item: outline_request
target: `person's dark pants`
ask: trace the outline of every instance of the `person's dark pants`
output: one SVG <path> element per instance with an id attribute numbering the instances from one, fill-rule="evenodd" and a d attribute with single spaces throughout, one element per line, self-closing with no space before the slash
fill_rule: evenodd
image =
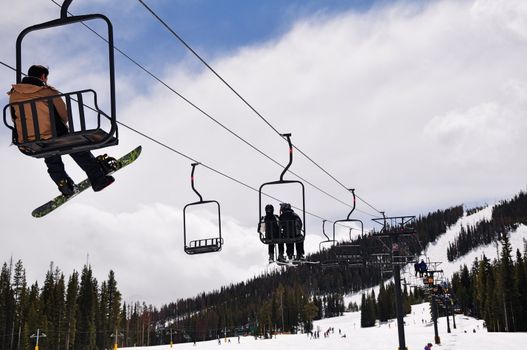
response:
<path id="1" fill-rule="evenodd" d="M 296 244 L 296 248 L 297 256 L 303 256 L 304 254 L 304 241 L 299 241 L 301 242 L 291 243 L 287 243 L 286 246 L 286 252 L 288 257 L 290 257 L 294 255 L 294 249 Z"/>
<path id="2" fill-rule="evenodd" d="M 269 256 L 273 256 L 274 258 L 275 244 L 268 244 L 268 250 Z M 280 243 L 276 245 L 278 245 L 278 249 L 279 255 L 283 255 L 284 253 L 284 244 L 282 243 Z"/>
<path id="3" fill-rule="evenodd" d="M 91 183 L 92 184 L 100 182 L 104 179 L 105 175 L 97 161 L 91 152 L 87 151 L 81 151 L 83 152 L 71 153 L 70 155 L 79 166 L 87 175 Z M 53 181 L 57 183 L 61 180 L 70 178 L 67 173 L 66 173 L 62 159 L 60 155 L 57 155 L 45 158 L 45 162 L 48 168 L 48 172 Z"/>

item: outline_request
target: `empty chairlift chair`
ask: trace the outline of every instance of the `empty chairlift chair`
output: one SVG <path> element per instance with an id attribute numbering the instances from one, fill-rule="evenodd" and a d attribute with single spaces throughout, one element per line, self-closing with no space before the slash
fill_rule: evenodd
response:
<path id="1" fill-rule="evenodd" d="M 191 184 L 193 191 L 199 196 L 199 201 L 187 204 L 183 210 L 183 222 L 184 244 L 184 250 L 188 255 L 216 252 L 221 250 L 223 243 L 223 239 L 221 235 L 221 227 L 220 204 L 214 200 L 204 200 L 200 194 L 195 188 L 194 183 L 194 175 L 195 167 L 200 163 L 192 163 Z M 217 234 L 209 238 L 202 238 L 193 240 L 189 240 L 187 236 L 188 225 L 187 222 L 187 209 L 192 206 L 201 206 L 209 203 L 213 203 L 217 206 L 218 228 Z"/>

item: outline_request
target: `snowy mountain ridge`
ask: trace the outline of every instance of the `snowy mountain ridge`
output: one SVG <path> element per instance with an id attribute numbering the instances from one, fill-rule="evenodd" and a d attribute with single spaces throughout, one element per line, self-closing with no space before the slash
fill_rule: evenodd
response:
<path id="1" fill-rule="evenodd" d="M 497 259 L 500 247 L 498 242 L 476 248 L 472 250 L 467 254 L 449 263 L 447 257 L 447 250 L 448 244 L 456 239 L 460 232 L 462 227 L 473 226 L 484 220 L 490 220 L 492 217 L 493 204 L 486 207 L 470 215 L 464 214 L 455 224 L 451 226 L 434 242 L 428 244 L 425 248 L 422 256 L 426 257 L 432 262 L 441 262 L 436 267 L 443 271 L 444 278 L 450 280 L 453 274 L 459 271 L 461 266 L 466 265 L 470 267 L 475 259 L 480 258 L 484 255 L 491 260 Z M 510 240 L 513 252 L 519 249 L 523 252 L 525 241 L 527 241 L 527 226 L 520 224 L 516 231 L 510 233 Z M 366 291 L 374 290 L 377 296 L 379 291 L 379 285 L 359 292 L 351 294 L 345 297 L 345 303 L 353 302 L 360 304 L 362 294 Z M 413 270 L 413 266 L 408 265 L 402 270 L 407 272 L 400 276 L 416 282 L 409 272 Z M 393 278 L 385 281 L 385 285 L 393 280 Z"/>

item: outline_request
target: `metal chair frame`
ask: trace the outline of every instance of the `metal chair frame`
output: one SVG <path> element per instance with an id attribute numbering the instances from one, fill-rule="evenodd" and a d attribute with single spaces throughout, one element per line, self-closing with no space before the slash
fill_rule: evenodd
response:
<path id="1" fill-rule="evenodd" d="M 27 131 L 22 130 L 24 140 L 20 142 L 13 136 L 13 143 L 25 154 L 37 158 L 71 153 L 114 145 L 118 144 L 118 136 L 116 115 L 115 88 L 115 69 L 114 58 L 113 27 L 111 21 L 105 16 L 101 14 L 92 14 L 73 16 L 68 16 L 68 9 L 73 0 L 65 0 L 61 7 L 60 18 L 25 28 L 18 36 L 16 42 L 16 80 L 17 84 L 22 82 L 22 43 L 25 36 L 31 32 L 46 29 L 99 19 L 105 22 L 107 29 L 107 33 L 110 92 L 110 115 L 106 114 L 96 107 L 99 117 L 103 116 L 109 119 L 111 127 L 107 131 L 99 128 L 92 130 L 82 129 L 78 131 L 71 130 L 68 134 L 62 136 L 56 135 L 56 128 L 52 128 L 54 133 L 52 139 L 42 140 L 27 140 Z M 57 95 L 55 98 L 66 98 L 67 107 L 71 109 L 71 96 L 76 94 L 79 105 L 84 107 L 82 93 L 90 91 L 94 93 L 94 101 L 97 106 L 96 94 L 91 89 Z M 35 103 L 43 99 L 37 99 L 22 102 L 29 105 L 32 112 L 31 120 L 36 127 L 39 122 L 35 123 L 36 113 Z M 9 106 L 12 118 L 16 116 L 11 109 L 20 103 L 11 105 L 4 107 L 4 124 L 14 132 L 15 128 L 7 123 L 6 110 Z M 46 98 L 50 107 L 50 118 L 53 114 L 49 98 Z M 81 116 L 84 117 L 84 111 L 79 110 Z M 71 119 L 71 112 L 68 112 L 68 118 Z M 97 123 L 100 127 L 100 118 Z M 85 123 L 81 119 L 81 124 Z"/>
<path id="2" fill-rule="evenodd" d="M 266 237 L 265 233 L 261 228 L 262 225 L 259 224 L 257 229 L 261 242 L 265 244 L 296 243 L 304 240 L 306 231 L 305 208 L 305 188 L 303 182 L 296 180 L 283 180 L 285 174 L 291 165 L 293 160 L 293 147 L 291 141 L 291 134 L 283 134 L 287 141 L 289 146 L 289 162 L 282 172 L 279 180 L 265 183 L 260 186 L 259 191 L 259 223 L 262 223 L 262 209 L 263 205 L 262 198 L 264 187 L 271 186 L 289 184 L 297 184 L 300 186 L 302 195 L 302 207 L 300 208 L 302 212 L 302 228 L 299 235 L 294 235 L 291 237 L 284 237 L 283 234 L 279 237 Z M 280 225 L 284 225 L 282 221 Z"/>
<path id="3" fill-rule="evenodd" d="M 194 177 L 195 167 L 200 163 L 192 163 L 191 180 L 191 186 L 193 190 L 199 197 L 199 201 L 186 204 L 183 210 L 183 222 L 184 244 L 184 251 L 190 255 L 217 252 L 221 250 L 224 243 L 221 232 L 221 221 L 220 204 L 215 200 L 203 200 L 202 196 L 196 189 L 194 185 Z M 206 204 L 211 203 L 216 204 L 218 217 L 218 236 L 216 237 L 195 240 L 187 241 L 187 233 L 186 212 L 189 207 Z"/>

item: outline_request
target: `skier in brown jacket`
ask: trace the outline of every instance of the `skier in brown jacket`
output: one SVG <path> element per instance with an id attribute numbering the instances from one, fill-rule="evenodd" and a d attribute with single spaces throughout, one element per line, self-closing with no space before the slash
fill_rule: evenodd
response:
<path id="1" fill-rule="evenodd" d="M 27 76 L 23 78 L 22 83 L 12 85 L 12 89 L 7 93 L 10 97 L 10 103 L 13 103 L 30 100 L 42 97 L 57 95 L 61 93 L 52 87 L 47 85 L 47 79 L 50 71 L 45 67 L 40 65 L 34 65 L 29 68 Z M 86 173 L 94 191 L 100 191 L 109 185 L 114 182 L 114 178 L 106 174 L 91 152 L 87 151 L 82 151 L 69 154 L 73 159 Z M 72 196 L 75 192 L 75 184 L 65 171 L 64 164 L 60 155 L 54 155 L 44 159 L 47 166 L 49 175 L 57 185 L 60 192 L 66 196 Z M 55 109 L 55 121 L 57 137 L 68 133 L 67 121 L 68 120 L 66 107 L 62 98 L 58 97 L 53 99 L 53 105 Z M 36 106 L 38 113 L 38 127 L 41 139 L 48 139 L 52 137 L 52 133 L 49 112 L 47 104 L 36 102 Z M 17 115 L 17 109 L 15 109 L 15 115 L 13 116 L 19 143 L 23 139 L 21 127 L 21 116 Z M 29 141 L 36 139 L 33 123 L 27 123 L 27 136 Z"/>

